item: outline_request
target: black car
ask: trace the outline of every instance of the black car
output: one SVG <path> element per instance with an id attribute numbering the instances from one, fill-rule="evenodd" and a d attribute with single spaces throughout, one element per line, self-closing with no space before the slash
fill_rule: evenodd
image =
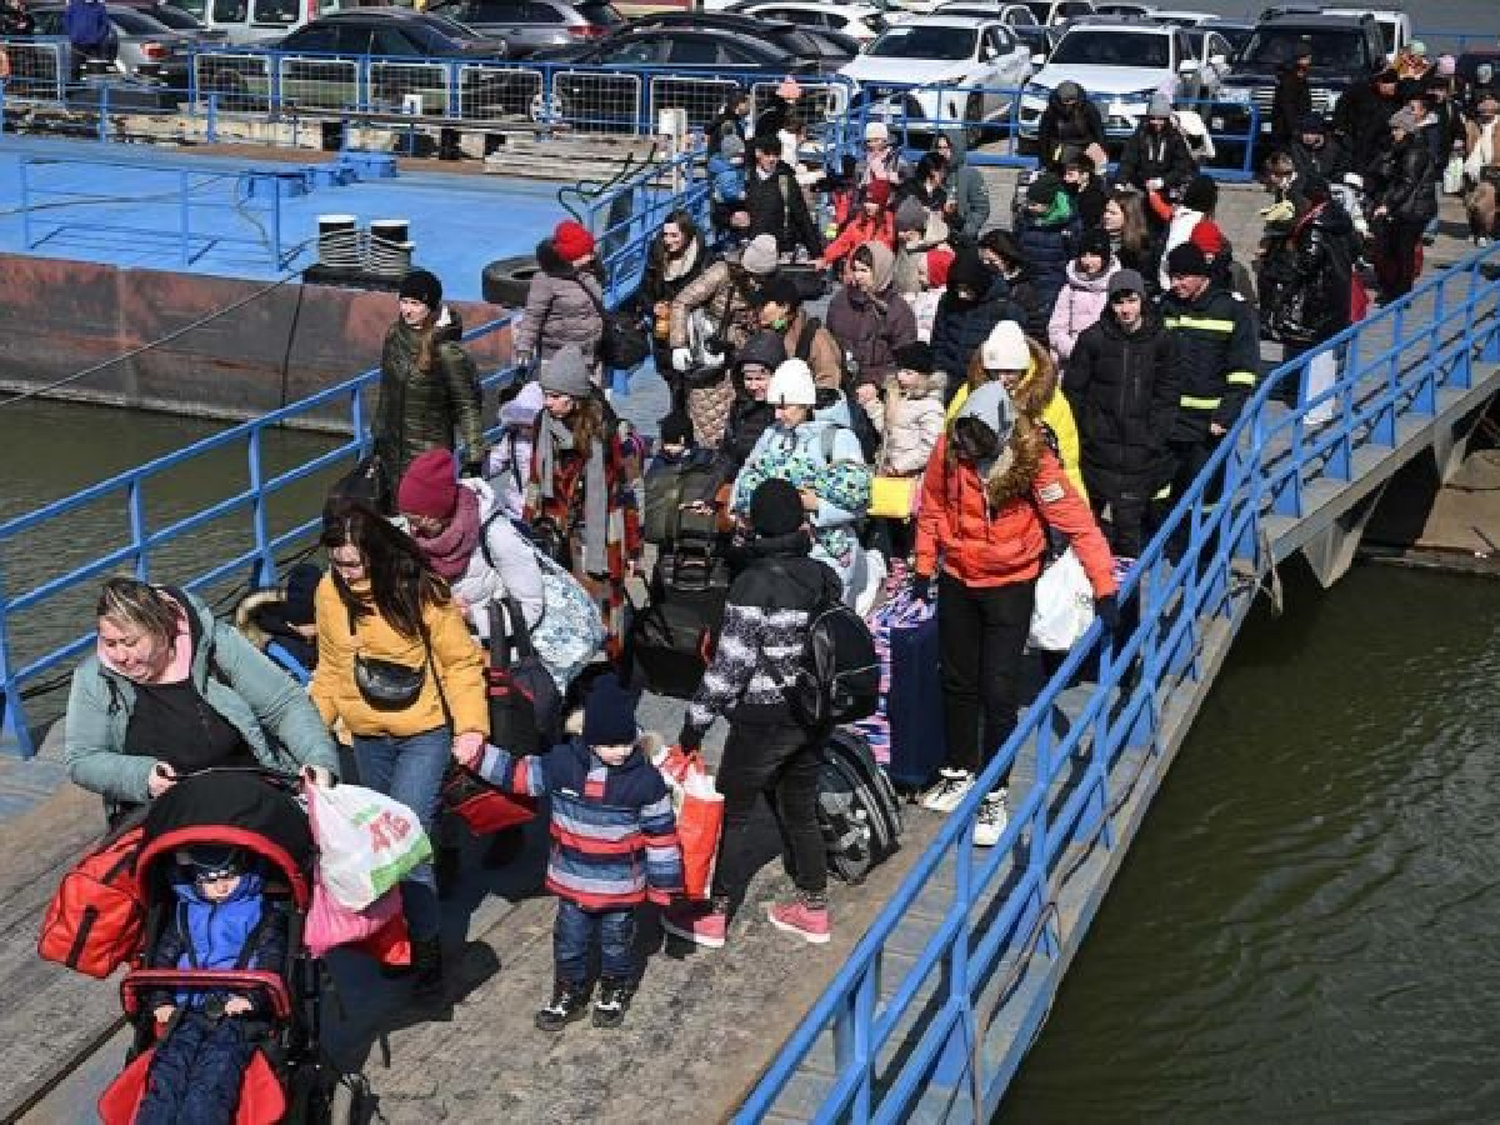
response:
<path id="1" fill-rule="evenodd" d="M 725 11 L 696 13 L 665 12 L 639 17 L 615 34 L 644 30 L 675 31 L 707 30 L 718 31 L 760 41 L 793 57 L 820 59 L 826 70 L 835 70 L 847 64 L 859 53 L 859 44 L 851 38 L 835 31 Z"/>
<path id="2" fill-rule="evenodd" d="M 422 115 L 447 116 L 449 68 L 421 66 L 421 60 L 483 64 L 504 62 L 505 43 L 481 37 L 461 24 L 443 17 L 398 8 L 349 9 L 314 20 L 275 44 L 277 52 L 310 57 L 281 59 L 280 106 L 335 110 L 354 108 L 393 111 L 407 110 L 407 96 L 420 97 Z M 269 103 L 271 63 L 240 46 L 222 55 L 200 55 L 200 88 L 217 94 L 222 109 L 259 111 Z M 492 117 L 501 115 L 503 82 L 492 73 L 481 69 L 464 72 L 460 111 L 464 117 Z M 359 58 L 371 58 L 368 105 L 360 107 Z"/>
<path id="3" fill-rule="evenodd" d="M 590 47 L 538 53 L 537 58 L 574 63 L 581 68 L 622 68 L 622 74 L 556 72 L 550 99 L 535 97 L 531 116 L 587 132 L 628 132 L 654 124 L 658 110 L 683 107 L 691 127 L 707 125 L 734 86 L 773 85 L 788 75 L 812 79 L 838 68 L 792 25 L 755 22 L 763 33 L 752 37 L 736 24 L 740 19 L 712 15 L 687 22 L 664 16 L 633 24 Z M 660 75 L 642 76 L 634 72 L 643 67 L 664 68 Z M 800 52 L 785 49 L 788 42 L 803 48 Z"/>
<path id="4" fill-rule="evenodd" d="M 1385 67 L 1385 47 L 1379 26 L 1371 16 L 1354 19 L 1299 12 L 1276 15 L 1261 21 L 1234 59 L 1233 71 L 1224 78 L 1220 96 L 1226 104 L 1211 108 L 1209 126 L 1220 152 L 1243 153 L 1243 145 L 1217 141 L 1217 134 L 1243 135 L 1249 132 L 1251 103 L 1259 109 L 1261 137 L 1270 135 L 1270 115 L 1278 73 L 1304 50 L 1311 50 L 1312 66 L 1309 76 L 1314 110 L 1329 116 L 1339 96 L 1352 86 L 1366 81 Z"/>

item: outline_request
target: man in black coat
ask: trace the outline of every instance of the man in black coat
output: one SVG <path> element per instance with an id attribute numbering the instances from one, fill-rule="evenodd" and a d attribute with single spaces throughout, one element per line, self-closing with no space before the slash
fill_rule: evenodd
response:
<path id="1" fill-rule="evenodd" d="M 1137 558 L 1145 545 L 1147 518 L 1153 496 L 1169 480 L 1174 464 L 1167 444 L 1179 406 L 1180 390 L 1173 339 L 1147 298 L 1144 279 L 1134 270 L 1120 270 L 1110 279 L 1107 308 L 1097 322 L 1082 332 L 1067 365 L 1063 388 L 1079 428 L 1082 469 L 1096 517 L 1107 507 L 1110 514 L 1106 535 L 1117 558 Z"/>
<path id="2" fill-rule="evenodd" d="M 746 178 L 744 207 L 751 219 L 744 236 L 750 240 L 763 233 L 775 236 L 781 253 L 789 253 L 802 246 L 810 258 L 822 254 L 823 240 L 809 212 L 805 198 L 792 169 L 782 160 L 782 145 L 778 136 L 757 136 L 754 142 L 755 165 Z"/>
<path id="3" fill-rule="evenodd" d="M 1304 182 L 1316 176 L 1334 184 L 1343 182 L 1345 176 L 1354 170 L 1349 146 L 1342 136 L 1330 133 L 1326 120 L 1318 113 L 1309 113 L 1298 123 L 1298 134 L 1287 148 L 1287 154 L 1293 162 L 1298 182 Z"/>
<path id="4" fill-rule="evenodd" d="M 1311 42 L 1303 40 L 1299 42 L 1295 58 L 1291 63 L 1283 67 L 1278 74 L 1271 107 L 1271 135 L 1274 145 L 1284 148 L 1293 142 L 1302 121 L 1314 109 L 1308 76 L 1312 63 Z"/>
<path id="5" fill-rule="evenodd" d="M 1388 125 L 1392 146 L 1382 157 L 1378 179 L 1382 186 L 1373 212 L 1380 249 L 1381 303 L 1388 303 L 1410 292 L 1419 272 L 1417 249 L 1427 224 L 1438 214 L 1437 187 L 1440 173 L 1427 143 L 1418 131 L 1420 124 L 1411 109 L 1404 109 L 1390 117 Z"/>
<path id="6" fill-rule="evenodd" d="M 1085 90 L 1076 82 L 1070 80 L 1060 83 L 1050 96 L 1038 124 L 1038 151 L 1043 168 L 1060 174 L 1070 158 L 1085 153 L 1092 145 L 1103 151 L 1105 147 L 1105 130 L 1100 110 L 1088 98 Z"/>
<path id="7" fill-rule="evenodd" d="M 1388 124 L 1390 117 L 1401 107 L 1397 96 L 1398 78 L 1394 70 L 1385 70 L 1365 83 L 1354 85 L 1338 100 L 1333 119 L 1334 130 L 1346 138 L 1351 149 L 1352 171 L 1366 176 L 1388 143 Z"/>
<path id="8" fill-rule="evenodd" d="M 1170 99 L 1158 93 L 1149 104 L 1147 118 L 1125 143 L 1115 179 L 1117 184 L 1128 184 L 1143 192 L 1156 192 L 1175 197 L 1197 174 L 1198 168 L 1185 139 L 1171 119 L 1172 109 Z"/>

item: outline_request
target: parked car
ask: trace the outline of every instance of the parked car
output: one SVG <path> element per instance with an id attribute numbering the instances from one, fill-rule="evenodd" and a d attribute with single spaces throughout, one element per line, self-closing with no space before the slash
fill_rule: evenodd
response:
<path id="1" fill-rule="evenodd" d="M 160 84 L 172 89 L 186 90 L 189 85 L 190 52 L 192 41 L 141 11 L 124 5 L 108 4 L 107 15 L 116 35 L 117 45 L 114 67 L 120 74 Z M 67 53 L 68 73 L 77 73 L 65 25 L 66 5 L 59 3 L 34 4 L 28 9 L 36 20 L 36 37 L 61 37 L 62 50 Z"/>
<path id="2" fill-rule="evenodd" d="M 1021 136 L 1030 141 L 1037 136 L 1040 118 L 1052 93 L 1063 81 L 1075 81 L 1093 96 L 1108 95 L 1109 103 L 1100 106 L 1107 130 L 1130 130 L 1144 117 L 1149 101 L 1159 91 L 1168 91 L 1175 102 L 1215 98 L 1228 68 L 1227 56 L 1203 56 L 1184 29 L 1133 19 L 1094 17 L 1071 24 L 1044 65 L 1033 77 L 1022 97 L 1019 118 Z"/>
<path id="3" fill-rule="evenodd" d="M 210 28 L 197 17 L 184 9 L 159 0 L 112 0 L 122 6 L 136 9 L 156 20 L 171 30 L 197 40 L 210 41 L 222 40 L 227 37 L 224 31 Z"/>
<path id="4" fill-rule="evenodd" d="M 1411 21 L 1407 13 L 1398 9 L 1381 9 L 1341 5 L 1320 6 L 1309 4 L 1273 6 L 1261 12 L 1260 21 L 1288 15 L 1298 16 L 1319 15 L 1356 20 L 1368 16 L 1374 19 L 1380 31 L 1387 60 L 1391 59 L 1410 44 L 1414 37 Z"/>
<path id="5" fill-rule="evenodd" d="M 402 8 L 369 8 L 336 12 L 309 23 L 275 45 L 279 52 L 308 57 L 280 59 L 280 97 L 283 105 L 336 110 L 360 105 L 357 58 L 472 62 L 503 61 L 505 43 L 485 38 L 446 18 Z M 406 111 L 408 94 L 420 98 L 420 113 L 438 116 L 449 114 L 447 68 L 396 65 L 371 68 L 368 109 Z M 200 86 L 219 95 L 221 108 L 257 110 L 266 104 L 271 93 L 268 68 L 259 59 L 228 53 L 200 55 Z M 500 117 L 504 82 L 481 70 L 466 73 L 460 108 L 464 117 Z"/>
<path id="6" fill-rule="evenodd" d="M 864 4 L 839 4 L 808 0 L 739 0 L 728 11 L 789 23 L 808 29 L 834 31 L 848 36 L 862 47 L 876 39 L 887 27 L 885 18 L 880 9 Z"/>
<path id="7" fill-rule="evenodd" d="M 840 72 L 861 86 L 861 96 L 874 102 L 871 114 L 911 120 L 969 122 L 976 136 L 983 123 L 1007 116 L 1017 90 L 1025 83 L 1031 71 L 1030 49 L 1017 39 L 1010 28 L 996 20 L 963 16 L 931 15 L 889 28 L 866 52 Z"/>
<path id="8" fill-rule="evenodd" d="M 487 38 L 504 39 L 511 57 L 530 56 L 534 51 L 602 38 L 627 22 L 607 0 L 441 0 L 427 8 L 429 12 L 455 19 Z"/>
<path id="9" fill-rule="evenodd" d="M 1030 52 L 1033 69 L 1039 69 L 1050 57 L 1065 32 L 1065 28 L 1033 25 L 1016 25 L 1011 28 L 1014 35 Z"/>
<path id="10" fill-rule="evenodd" d="M 1141 3 L 1121 2 L 1106 2 L 1094 4 L 1094 13 L 1103 16 L 1132 17 L 1151 17 L 1156 10 L 1150 5 Z"/>
<path id="11" fill-rule="evenodd" d="M 832 29 L 767 19 L 728 11 L 696 13 L 666 11 L 643 16 L 632 21 L 623 31 L 654 30 L 668 31 L 711 28 L 764 41 L 774 48 L 799 58 L 816 58 L 825 71 L 837 70 L 859 54 L 860 45 L 848 36 Z"/>
<path id="12" fill-rule="evenodd" d="M 1230 62 L 1232 67 L 1236 57 L 1252 36 L 1256 27 L 1255 22 L 1217 18 L 1206 27 L 1222 36 L 1230 45 Z"/>
<path id="13" fill-rule="evenodd" d="M 1025 3 L 1002 3 L 991 0 L 943 0 L 935 11 L 939 14 L 960 14 L 981 15 L 985 18 L 991 18 L 1012 27 L 1023 26 L 1038 26 L 1038 20 L 1032 10 Z"/>
<path id="14" fill-rule="evenodd" d="M 1310 46 L 1313 61 L 1309 77 L 1314 110 L 1330 116 L 1342 92 L 1385 68 L 1386 58 L 1383 35 L 1376 21 L 1367 15 L 1358 19 L 1327 15 L 1287 13 L 1263 20 L 1235 58 L 1233 71 L 1224 81 L 1220 99 L 1228 104 L 1215 110 L 1208 125 L 1213 133 L 1244 134 L 1250 130 L 1250 103 L 1259 109 L 1261 134 L 1270 134 L 1270 114 L 1278 71 L 1292 62 L 1300 50 Z"/>
<path id="15" fill-rule="evenodd" d="M 1146 14 L 1145 18 L 1160 24 L 1188 28 L 1195 27 L 1218 18 L 1214 13 L 1195 10 L 1173 9 L 1157 9 Z"/>
<path id="16" fill-rule="evenodd" d="M 1094 7 L 1091 0 L 1025 0 L 1027 6 L 1032 12 L 1037 22 L 1045 26 L 1061 25 L 1069 21 L 1094 14 Z"/>

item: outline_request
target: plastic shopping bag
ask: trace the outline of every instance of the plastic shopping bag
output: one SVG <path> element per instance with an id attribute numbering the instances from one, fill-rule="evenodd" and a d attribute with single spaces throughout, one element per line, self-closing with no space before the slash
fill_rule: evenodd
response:
<path id="1" fill-rule="evenodd" d="M 327 893 L 342 906 L 352 910 L 363 910 L 400 883 L 416 866 L 432 858 L 432 846 L 415 813 L 405 805 L 369 788 L 346 784 L 324 787 L 309 783 L 306 787 L 312 832 L 319 849 L 320 880 Z"/>
<path id="2" fill-rule="evenodd" d="M 314 956 L 321 957 L 334 947 L 360 943 L 374 935 L 403 913 L 399 888 L 388 891 L 363 910 L 353 910 L 341 905 L 324 888 L 320 877 L 314 883 L 311 905 L 305 927 L 305 942 Z"/>
<path id="3" fill-rule="evenodd" d="M 658 765 L 671 788 L 677 824 L 677 833 L 683 857 L 685 897 L 700 900 L 708 898 L 723 820 L 723 797 L 717 790 L 699 755 L 686 753 L 673 746 Z"/>
<path id="4" fill-rule="evenodd" d="M 1042 573 L 1036 584 L 1035 601 L 1030 627 L 1029 644 L 1032 649 L 1054 652 L 1066 652 L 1086 633 L 1094 618 L 1093 588 L 1071 546 Z"/>

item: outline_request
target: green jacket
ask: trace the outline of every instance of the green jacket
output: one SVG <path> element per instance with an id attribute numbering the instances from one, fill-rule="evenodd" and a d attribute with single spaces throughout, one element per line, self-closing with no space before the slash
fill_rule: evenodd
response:
<path id="1" fill-rule="evenodd" d="M 337 749 L 318 712 L 302 688 L 231 625 L 217 621 L 202 600 L 188 594 L 188 610 L 196 615 L 202 633 L 191 662 L 191 680 L 210 707 L 239 731 L 261 764 L 286 773 L 311 764 L 338 773 Z M 102 666 L 96 651 L 85 658 L 73 675 L 65 722 L 65 763 L 72 781 L 114 803 L 144 803 L 150 800 L 146 782 L 157 759 L 124 753 L 126 731 L 137 696 L 132 681 Z M 272 748 L 267 731 L 286 749 Z M 210 655 L 217 673 L 210 674 Z"/>
<path id="2" fill-rule="evenodd" d="M 466 464 L 481 460 L 483 455 L 481 397 L 473 361 L 456 341 L 456 323 L 438 329 L 440 336 L 432 371 L 425 375 L 417 369 L 418 333 L 398 319 L 385 338 L 374 418 L 375 446 L 387 475 L 391 496 L 410 462 L 429 448 L 455 449 L 455 429 L 464 448 L 463 457 Z"/>

